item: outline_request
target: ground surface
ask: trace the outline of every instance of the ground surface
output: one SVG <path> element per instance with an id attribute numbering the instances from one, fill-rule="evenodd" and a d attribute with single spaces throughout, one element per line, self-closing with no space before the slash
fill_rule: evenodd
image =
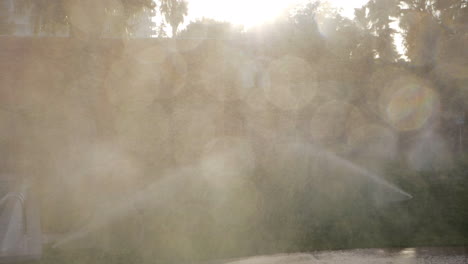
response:
<path id="1" fill-rule="evenodd" d="M 460 247 L 452 248 L 417 248 L 395 249 L 360 249 L 350 250 L 328 251 L 323 251 L 311 253 L 284 254 L 265 256 L 259 256 L 238 260 L 222 262 L 226 264 L 336 264 L 426 264 L 468 264 L 468 248 Z"/>

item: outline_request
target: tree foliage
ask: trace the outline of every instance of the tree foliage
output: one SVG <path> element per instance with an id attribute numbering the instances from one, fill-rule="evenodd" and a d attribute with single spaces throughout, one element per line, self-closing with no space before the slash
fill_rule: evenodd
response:
<path id="1" fill-rule="evenodd" d="M 184 18 L 188 13 L 188 3 L 184 0 L 161 0 L 160 6 L 159 8 L 161 13 L 164 14 L 165 20 L 171 25 L 172 31 L 172 37 L 176 37 L 178 26 L 184 22 Z"/>
<path id="2" fill-rule="evenodd" d="M 43 33 L 54 34 L 65 31 L 69 29 L 72 34 L 78 32 L 97 36 L 102 35 L 110 35 L 117 36 L 123 33 L 130 34 L 135 31 L 135 25 L 140 19 L 151 21 L 146 23 L 151 29 L 154 25 L 151 20 L 158 5 L 161 13 L 176 32 L 179 24 L 183 22 L 184 18 L 187 14 L 187 3 L 183 1 L 162 0 L 158 2 L 151 0 L 111 0 L 95 1 L 87 0 L 83 1 L 71 0 L 61 0 L 57 1 L 52 5 L 48 0 L 18 0 L 15 7 L 17 12 L 28 15 L 33 26 L 35 33 Z"/>

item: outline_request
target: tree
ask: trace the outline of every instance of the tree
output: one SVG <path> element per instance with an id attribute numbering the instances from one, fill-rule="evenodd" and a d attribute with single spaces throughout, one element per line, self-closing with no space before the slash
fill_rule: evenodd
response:
<path id="1" fill-rule="evenodd" d="M 223 39 L 225 38 L 240 37 L 241 33 L 241 28 L 234 26 L 227 22 L 223 22 L 214 20 L 214 19 L 203 18 L 198 20 L 194 21 L 187 25 L 187 27 L 179 33 L 179 36 L 185 38 L 197 38 L 202 39 L 206 38 L 211 39 L 218 38 Z"/>
<path id="2" fill-rule="evenodd" d="M 76 0 L 61 0 L 55 1 L 53 5 L 47 0 L 17 0 L 15 7 L 16 11 L 30 14 L 30 20 L 35 33 L 42 33 L 55 34 L 68 28 L 70 35 L 83 34 L 98 37 L 107 31 L 114 35 L 125 33 L 130 33 L 132 29 L 130 22 L 134 21 L 136 16 L 145 11 L 150 14 L 156 7 L 154 0 L 126 0 L 122 1 L 110 0 L 93 1 L 89 0 L 80 1 Z"/>
<path id="3" fill-rule="evenodd" d="M 363 7 L 355 10 L 356 21 L 360 27 L 367 31 L 370 35 L 374 36 L 372 45 L 377 57 L 386 62 L 394 62 L 397 60 L 398 56 L 395 46 L 393 42 L 395 30 L 391 25 L 396 20 L 400 13 L 399 0 L 371 0 Z"/>
<path id="4" fill-rule="evenodd" d="M 430 67 L 433 63 L 435 51 L 441 47 L 445 46 L 444 43 L 464 35 L 468 31 L 466 26 L 468 14 L 467 0 L 426 0 L 422 1 L 410 0 L 404 0 L 400 16 L 400 27 L 404 30 L 405 42 L 407 54 L 411 61 L 419 66 L 426 66 Z"/>
<path id="5" fill-rule="evenodd" d="M 177 31 L 179 25 L 184 22 L 184 18 L 187 14 L 188 10 L 187 2 L 184 0 L 161 0 L 160 8 L 160 12 L 165 15 L 164 16 L 166 21 L 167 22 L 171 25 L 172 31 L 172 37 L 175 38 Z"/>

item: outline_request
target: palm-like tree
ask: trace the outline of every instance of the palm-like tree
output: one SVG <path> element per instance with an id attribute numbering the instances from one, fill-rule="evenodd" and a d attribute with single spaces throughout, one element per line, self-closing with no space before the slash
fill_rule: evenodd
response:
<path id="1" fill-rule="evenodd" d="M 172 31 L 172 37 L 175 37 L 177 33 L 178 26 L 182 23 L 184 22 L 184 17 L 187 15 L 188 11 L 188 5 L 186 1 L 184 0 L 161 0 L 160 10 L 162 14 L 164 14 L 166 22 L 167 22 L 171 25 Z"/>

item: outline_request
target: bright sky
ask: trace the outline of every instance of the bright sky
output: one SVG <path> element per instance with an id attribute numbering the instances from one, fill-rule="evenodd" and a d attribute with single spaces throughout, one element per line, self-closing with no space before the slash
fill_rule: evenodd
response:
<path id="1" fill-rule="evenodd" d="M 189 5 L 188 8 L 188 15 L 182 28 L 193 20 L 199 19 L 204 17 L 211 18 L 221 21 L 226 21 L 238 25 L 242 25 L 246 29 L 266 23 L 270 22 L 280 15 L 290 7 L 293 7 L 314 0 L 187 0 Z M 341 14 L 349 18 L 354 18 L 354 9 L 359 8 L 366 4 L 369 0 L 322 0 L 322 2 L 329 2 L 331 5 L 341 9 Z M 403 55 L 404 51 L 401 34 L 396 34 L 395 41 L 398 52 Z M 397 23 L 393 28 L 398 29 Z"/>
<path id="2" fill-rule="evenodd" d="M 187 22 L 193 20 L 204 17 L 213 18 L 217 20 L 226 21 L 236 24 L 243 25 L 246 29 L 272 21 L 289 7 L 302 3 L 307 2 L 306 0 L 188 0 L 189 5 L 188 7 L 189 13 L 187 18 Z M 365 4 L 368 0 L 327 0 L 333 5 L 343 9 L 342 14 L 351 18 L 352 18 L 354 13 L 354 8 L 358 8 Z"/>

